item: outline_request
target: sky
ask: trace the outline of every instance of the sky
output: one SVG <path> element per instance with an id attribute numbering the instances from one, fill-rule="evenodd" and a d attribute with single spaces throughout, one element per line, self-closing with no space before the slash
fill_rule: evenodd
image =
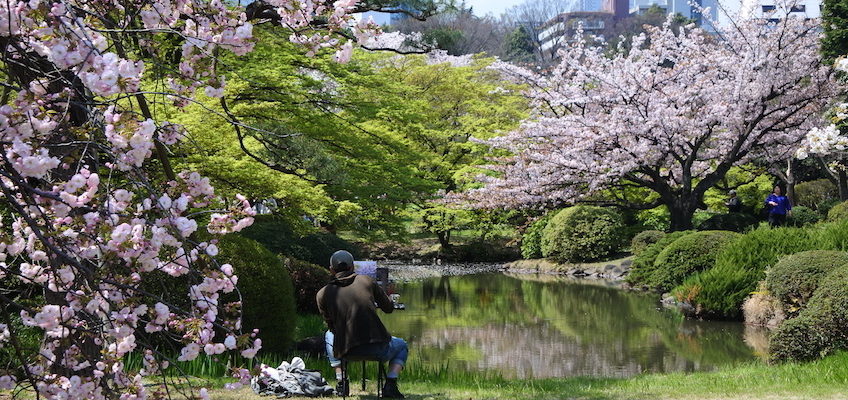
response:
<path id="1" fill-rule="evenodd" d="M 466 0 L 467 5 L 473 6 L 476 15 L 482 16 L 490 13 L 496 16 L 500 16 L 505 10 L 514 5 L 522 3 L 522 0 Z"/>

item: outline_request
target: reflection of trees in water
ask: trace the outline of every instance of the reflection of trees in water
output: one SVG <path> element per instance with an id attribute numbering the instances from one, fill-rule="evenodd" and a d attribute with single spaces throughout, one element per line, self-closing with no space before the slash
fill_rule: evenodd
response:
<path id="1" fill-rule="evenodd" d="M 479 355 L 470 360 L 445 360 L 426 350 L 421 361 L 425 363 L 443 363 L 448 362 L 452 365 L 462 364 L 471 369 L 492 369 L 501 371 L 504 376 L 512 378 L 536 378 L 586 376 L 628 377 L 644 372 L 709 370 L 710 366 L 691 361 L 678 354 L 666 351 L 660 342 L 648 347 L 657 352 L 646 360 L 636 357 L 623 346 L 608 347 L 591 343 L 582 343 L 562 336 L 554 329 L 547 327 L 532 330 L 510 325 L 493 325 L 482 327 L 462 327 L 428 330 L 413 350 L 423 347 L 449 350 L 460 344 L 476 350 Z"/>
<path id="2" fill-rule="evenodd" d="M 709 369 L 713 366 L 752 359 L 752 351 L 742 340 L 741 324 L 688 321 L 678 314 L 660 310 L 654 297 L 600 286 L 562 282 L 531 282 L 496 274 L 486 275 L 436 278 L 403 287 L 407 311 L 394 314 L 385 320 L 392 333 L 408 339 L 424 361 L 458 365 L 447 357 L 463 357 L 470 368 L 495 368 L 518 377 L 543 377 L 585 375 L 626 376 L 645 371 L 687 371 Z"/>

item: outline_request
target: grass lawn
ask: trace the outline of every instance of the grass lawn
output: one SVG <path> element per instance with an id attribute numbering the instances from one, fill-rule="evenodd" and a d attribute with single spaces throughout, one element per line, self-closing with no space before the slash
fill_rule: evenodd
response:
<path id="1" fill-rule="evenodd" d="M 408 399 L 468 400 L 474 399 L 676 399 L 710 400 L 715 399 L 848 399 L 848 353 L 841 353 L 820 361 L 804 364 L 789 364 L 774 366 L 755 364 L 729 368 L 715 372 L 684 374 L 649 374 L 627 379 L 609 379 L 585 378 L 530 380 L 509 380 L 493 377 L 476 377 L 472 375 L 451 376 L 443 371 L 431 374 L 429 378 L 423 372 L 414 372 L 399 384 Z M 247 387 L 237 391 L 218 389 L 212 391 L 212 398 L 223 400 L 256 400 L 269 398 L 257 396 Z M 369 394 L 358 393 L 359 386 L 357 381 L 351 385 L 355 399 L 374 399 L 374 383 L 369 381 Z"/>

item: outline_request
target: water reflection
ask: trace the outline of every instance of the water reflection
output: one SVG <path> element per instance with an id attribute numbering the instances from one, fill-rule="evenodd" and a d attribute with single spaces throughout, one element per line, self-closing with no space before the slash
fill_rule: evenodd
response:
<path id="1" fill-rule="evenodd" d="M 408 340 L 413 350 L 412 356 L 424 363 L 476 370 L 495 370 L 511 378 L 587 376 L 625 377 L 645 372 L 695 371 L 713 369 L 717 366 L 755 359 L 754 350 L 744 341 L 744 327 L 739 323 L 691 321 L 674 312 L 660 309 L 655 297 L 594 284 L 526 275 L 485 274 L 434 278 L 402 285 L 401 291 L 408 310 L 389 315 L 384 320 L 392 333 Z"/>

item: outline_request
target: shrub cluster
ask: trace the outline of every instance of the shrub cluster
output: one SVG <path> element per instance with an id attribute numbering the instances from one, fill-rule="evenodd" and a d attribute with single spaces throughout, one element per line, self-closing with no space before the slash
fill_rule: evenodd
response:
<path id="1" fill-rule="evenodd" d="M 296 320 L 295 303 L 291 278 L 281 259 L 257 241 L 235 234 L 224 236 L 218 243 L 220 254 L 216 257 L 218 262 L 232 264 L 235 273 L 239 278 L 237 286 L 241 295 L 242 303 L 242 330 L 260 329 L 259 335 L 263 343 L 263 351 L 274 353 L 287 351 L 291 343 Z"/>
<path id="2" fill-rule="evenodd" d="M 823 277 L 837 268 L 848 264 L 848 253 L 839 251 L 813 250 L 798 253 L 784 257 L 766 272 L 766 288 L 770 294 L 780 301 L 791 315 L 804 307 L 820 284 Z"/>
<path id="3" fill-rule="evenodd" d="M 649 246 L 655 243 L 665 236 L 664 232 L 656 230 L 647 230 L 641 232 L 634 236 L 631 242 L 631 253 L 636 256 L 638 256 L 644 250 Z"/>
<path id="4" fill-rule="evenodd" d="M 838 188 L 829 179 L 821 179 L 812 181 L 802 182 L 795 186 L 795 192 L 798 206 L 802 206 L 821 211 L 821 206 L 837 198 L 838 198 Z"/>
<path id="5" fill-rule="evenodd" d="M 816 211 L 810 208 L 803 206 L 797 206 L 792 208 L 792 214 L 788 221 L 792 226 L 801 227 L 814 224 L 818 222 L 822 219 L 822 215 Z"/>
<path id="6" fill-rule="evenodd" d="M 666 234 L 655 243 L 647 246 L 634 257 L 633 263 L 626 279 L 629 284 L 635 287 L 642 287 L 646 286 L 649 279 L 655 270 L 655 262 L 660 253 L 670 244 L 680 238 L 692 232 L 693 231 L 677 231 Z"/>
<path id="7" fill-rule="evenodd" d="M 303 314 L 313 314 L 318 313 L 316 298 L 317 292 L 327 284 L 332 278 L 332 274 L 328 270 L 317 265 L 296 259 L 288 258 L 283 261 L 290 275 L 294 289 L 297 312 Z"/>
<path id="8" fill-rule="evenodd" d="M 818 235 L 809 229 L 784 227 L 780 228 L 762 228 L 754 230 L 729 243 L 718 253 L 714 267 L 689 277 L 673 291 L 679 300 L 692 301 L 703 316 L 713 316 L 731 318 L 739 318 L 741 314 L 741 306 L 744 301 L 757 287 L 757 283 L 765 278 L 765 270 L 776 263 L 781 256 L 819 248 Z"/>
<path id="9" fill-rule="evenodd" d="M 565 209 L 557 213 L 548 223 L 543 232 L 541 246 L 543 256 L 562 262 L 570 262 L 593 261 L 611 255 L 621 247 L 624 227 L 623 220 L 620 214 L 614 210 L 600 207 L 579 205 Z"/>
<path id="10" fill-rule="evenodd" d="M 810 360 L 825 356 L 835 351 L 848 347 L 848 268 L 843 266 L 827 274 L 805 308 L 801 312 L 797 317 L 788 320 L 778 327 L 770 339 L 770 352 L 773 359 L 778 361 L 795 360 L 801 361 Z"/>
<path id="11" fill-rule="evenodd" d="M 664 248 L 656 258 L 653 272 L 646 282 L 651 289 L 658 291 L 666 291 L 682 283 L 684 279 L 694 273 L 702 271 L 712 267 L 720 250 L 728 243 L 740 236 L 736 233 L 727 231 L 701 231 L 682 236 Z"/>
<path id="12" fill-rule="evenodd" d="M 551 218 L 556 213 L 549 213 L 531 223 L 523 235 L 521 245 L 521 251 L 523 259 L 535 259 L 543 257 L 541 243 L 544 230 Z"/>

